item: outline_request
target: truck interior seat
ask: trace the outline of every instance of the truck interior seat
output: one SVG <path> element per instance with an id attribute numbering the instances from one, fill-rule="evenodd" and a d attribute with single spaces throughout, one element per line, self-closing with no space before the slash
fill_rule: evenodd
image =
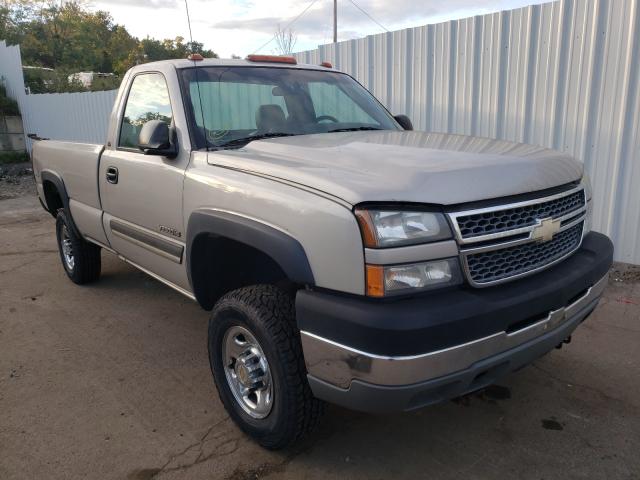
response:
<path id="1" fill-rule="evenodd" d="M 281 107 L 275 104 L 270 104 L 266 105 L 261 105 L 256 112 L 256 124 L 258 131 L 270 133 L 273 132 L 281 132 L 285 131 L 286 125 L 286 120 L 285 115 Z"/>

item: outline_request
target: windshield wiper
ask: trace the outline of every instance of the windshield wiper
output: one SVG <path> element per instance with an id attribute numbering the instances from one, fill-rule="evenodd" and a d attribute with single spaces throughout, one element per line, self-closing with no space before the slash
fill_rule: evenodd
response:
<path id="1" fill-rule="evenodd" d="M 222 148 L 238 146 L 242 146 L 252 141 L 257 140 L 263 139 L 280 137 L 293 136 L 298 135 L 293 133 L 275 132 L 271 133 L 267 133 L 234 139 L 220 145 L 215 145 L 214 148 Z"/>
<path id="2" fill-rule="evenodd" d="M 361 131 L 382 130 L 381 128 L 366 126 L 359 126 L 361 127 L 342 128 L 330 130 L 326 133 L 342 132 Z"/>

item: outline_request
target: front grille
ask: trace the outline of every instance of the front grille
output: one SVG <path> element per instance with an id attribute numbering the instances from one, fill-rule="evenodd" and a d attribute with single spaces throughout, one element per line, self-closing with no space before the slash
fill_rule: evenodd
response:
<path id="1" fill-rule="evenodd" d="M 556 234 L 552 240 L 544 243 L 531 242 L 511 247 L 485 252 L 467 254 L 464 258 L 469 278 L 472 282 L 479 285 L 496 282 L 511 277 L 516 277 L 541 268 L 550 264 L 566 256 L 578 248 L 582 240 L 583 221 L 576 225 Z"/>
<path id="2" fill-rule="evenodd" d="M 583 189 L 569 195 L 544 202 L 511 208 L 476 213 L 456 217 L 461 237 L 465 239 L 507 231 L 529 226 L 535 225 L 539 219 L 560 217 L 585 206 L 585 198 Z"/>

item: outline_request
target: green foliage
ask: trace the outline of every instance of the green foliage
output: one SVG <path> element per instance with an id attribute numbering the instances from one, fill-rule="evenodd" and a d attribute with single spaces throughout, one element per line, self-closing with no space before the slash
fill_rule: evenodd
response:
<path id="1" fill-rule="evenodd" d="M 95 77 L 90 87 L 88 89 L 79 79 L 71 77 L 72 73 L 64 70 L 47 70 L 46 69 L 23 69 L 25 84 L 29 89 L 30 93 L 34 94 L 51 93 L 64 93 L 94 91 L 98 91 L 118 89 L 122 79 L 116 75 L 108 77 Z"/>
<path id="2" fill-rule="evenodd" d="M 83 92 L 88 90 L 78 79 L 69 79 L 70 72 L 62 70 L 26 69 L 23 70 L 25 86 L 29 88 L 30 93 L 34 94 L 51 93 L 60 93 Z"/>
<path id="3" fill-rule="evenodd" d="M 22 151 L 20 152 L 0 152 L 0 165 L 7 164 L 29 162 L 30 158 L 27 152 Z"/>
<path id="4" fill-rule="evenodd" d="M 184 58 L 193 51 L 207 57 L 218 57 L 213 51 L 204 49 L 203 44 L 198 42 L 184 42 L 183 38 L 159 40 L 147 38 L 141 40 L 129 34 L 125 27 L 114 23 L 113 19 L 108 12 L 101 11 L 93 12 L 84 7 L 79 1 L 58 2 L 53 0 L 4 0 L 0 7 L 0 39 L 5 39 L 8 43 L 20 45 L 24 65 L 50 68 L 62 72 L 49 78 L 42 72 L 25 74 L 26 83 L 34 94 L 52 91 L 80 91 L 87 90 L 81 85 L 64 85 L 64 79 L 71 73 L 85 71 L 113 73 L 120 77 L 130 68 L 137 64 L 175 58 Z M 101 79 L 90 89 L 111 88 L 120 83 L 119 79 Z"/>
<path id="5" fill-rule="evenodd" d="M 121 82 L 122 78 L 116 75 L 111 77 L 99 77 L 94 79 L 89 89 L 91 91 L 98 91 L 119 89 Z"/>
<path id="6" fill-rule="evenodd" d="M 17 102 L 11 98 L 5 97 L 0 97 L 0 114 L 4 116 L 19 116 L 20 114 L 19 108 Z"/>
<path id="7" fill-rule="evenodd" d="M 16 101 L 12 99 L 7 96 L 5 87 L 0 84 L 0 115 L 5 116 L 16 116 L 20 115 L 19 107 Z"/>

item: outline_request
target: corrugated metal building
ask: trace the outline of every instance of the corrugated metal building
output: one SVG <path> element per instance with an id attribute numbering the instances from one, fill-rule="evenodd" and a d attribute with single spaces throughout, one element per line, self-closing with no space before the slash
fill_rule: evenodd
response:
<path id="1" fill-rule="evenodd" d="M 366 37 L 361 39 L 322 46 L 316 50 L 297 54 L 298 61 L 316 64 L 328 59 L 338 68 L 353 75 L 395 113 L 406 113 L 412 118 L 416 129 L 492 137 L 547 146 L 570 153 L 585 163 L 593 181 L 595 200 L 594 227 L 614 238 L 617 260 L 640 264 L 640 118 L 640 0 L 561 0 L 552 3 Z M 106 125 L 116 92 L 44 95 L 24 95 L 18 48 L 5 46 L 0 41 L 0 75 L 10 76 L 4 80 L 20 103 L 25 121 L 25 130 L 53 138 L 100 143 L 104 141 Z"/>
<path id="2" fill-rule="evenodd" d="M 557 2 L 387 33 L 325 46 L 295 55 L 300 62 L 317 64 L 324 60 L 332 62 L 337 69 L 350 73 L 371 91 L 394 113 L 407 113 L 417 129 L 491 137 L 548 146 L 571 154 L 583 161 L 592 178 L 595 198 L 594 228 L 613 236 L 617 260 L 640 264 L 640 55 L 640 2 L 636 0 L 562 0 Z"/>
<path id="3" fill-rule="evenodd" d="M 19 46 L 7 46 L 4 41 L 0 41 L 0 79 L 6 87 L 8 94 L 18 102 L 23 120 L 25 133 L 36 133 L 43 137 L 55 139 L 99 144 L 105 142 L 110 113 L 117 94 L 117 90 L 108 91 L 52 94 L 35 94 L 27 95 L 25 91 Z M 27 149 L 31 149 L 31 140 L 27 139 Z"/>

